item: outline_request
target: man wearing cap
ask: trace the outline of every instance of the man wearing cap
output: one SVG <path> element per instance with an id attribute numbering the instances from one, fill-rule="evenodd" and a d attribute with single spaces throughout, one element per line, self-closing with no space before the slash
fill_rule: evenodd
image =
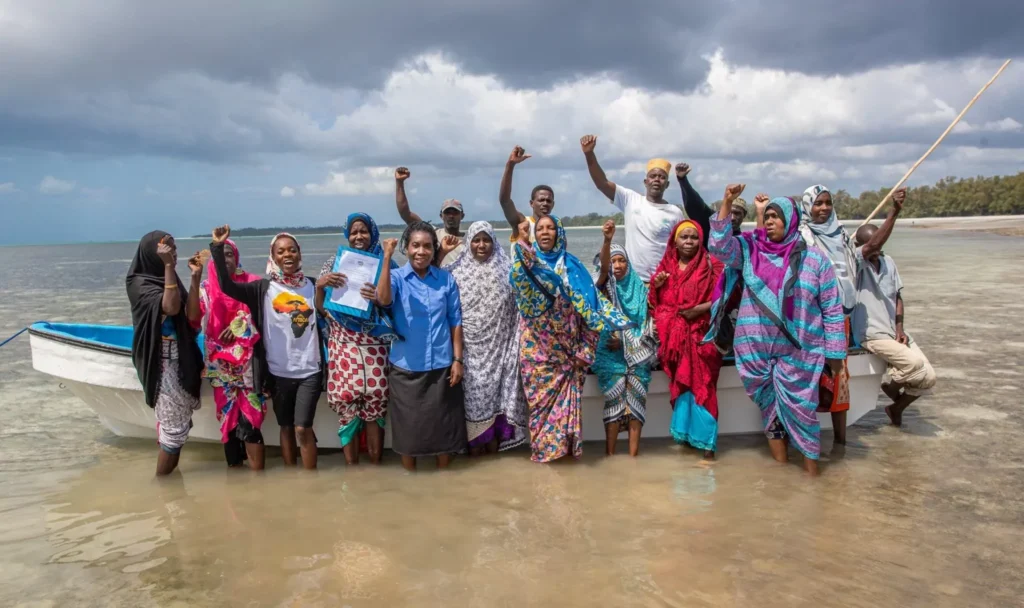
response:
<path id="1" fill-rule="evenodd" d="M 506 164 L 499 189 L 499 201 L 506 219 L 512 230 L 510 238 L 513 249 L 512 255 L 514 256 L 514 247 L 519 238 L 518 227 L 523 221 L 529 221 L 531 233 L 526 235 L 528 243 L 534 242 L 536 221 L 550 214 L 554 208 L 555 200 L 552 187 L 545 185 L 538 185 L 533 188 L 531 195 L 530 205 L 532 212 L 531 216 L 526 216 L 519 211 L 511 197 L 512 179 L 515 166 L 531 157 L 521 146 L 515 146 Z"/>
<path id="2" fill-rule="evenodd" d="M 645 175 L 646 196 L 608 180 L 595 155 L 597 136 L 587 135 L 581 139 L 581 146 L 586 158 L 588 170 L 595 185 L 624 215 L 625 231 L 625 247 L 630 263 L 645 284 L 649 283 L 651 276 L 662 259 L 672 228 L 685 217 L 681 208 L 664 200 L 663 195 L 669 184 L 669 173 L 673 166 L 666 159 L 653 159 L 647 163 Z"/>
<path id="3" fill-rule="evenodd" d="M 443 227 L 434 227 L 439 243 L 443 242 L 444 238 L 449 236 L 461 239 L 458 246 L 453 249 L 442 259 L 435 262 L 443 267 L 452 264 L 467 245 L 462 241 L 465 233 L 460 230 L 461 222 L 464 217 L 463 207 L 457 199 L 447 199 L 442 204 L 440 214 L 443 223 Z M 410 176 L 410 170 L 405 167 L 398 167 L 395 172 L 396 188 L 396 206 L 403 221 L 407 224 L 422 221 L 421 217 L 411 211 L 408 199 L 405 192 L 404 183 Z"/>

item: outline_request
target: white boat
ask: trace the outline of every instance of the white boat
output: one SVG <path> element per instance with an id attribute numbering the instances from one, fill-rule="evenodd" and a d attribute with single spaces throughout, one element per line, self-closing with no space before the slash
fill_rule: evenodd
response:
<path id="1" fill-rule="evenodd" d="M 42 322 L 32 325 L 29 331 L 34 369 L 60 379 L 77 396 L 96 413 L 103 425 L 118 436 L 156 439 L 154 410 L 146 405 L 141 386 L 131 359 L 132 326 L 64 324 Z M 763 432 L 759 410 L 747 397 L 735 367 L 728 363 L 722 369 L 718 386 L 720 435 L 750 434 Z M 849 359 L 851 405 L 846 424 L 851 425 L 875 408 L 885 364 L 882 360 L 867 352 L 853 351 Z M 655 371 L 649 390 L 644 437 L 668 437 L 671 412 L 669 405 L 668 384 L 665 374 Z M 589 376 L 584 389 L 583 434 L 587 440 L 604 440 L 602 420 L 603 399 L 594 376 Z M 204 381 L 202 392 L 203 407 L 194 415 L 190 440 L 220 442 L 220 429 L 215 417 L 211 387 Z M 314 427 L 320 448 L 339 448 L 337 416 L 330 410 L 325 394 L 318 404 Z M 279 445 L 279 429 L 272 413 L 268 412 L 262 428 L 267 445 Z M 818 414 L 823 429 L 831 429 L 831 417 L 827 414 Z M 385 446 L 390 446 L 390 431 L 386 431 Z"/>

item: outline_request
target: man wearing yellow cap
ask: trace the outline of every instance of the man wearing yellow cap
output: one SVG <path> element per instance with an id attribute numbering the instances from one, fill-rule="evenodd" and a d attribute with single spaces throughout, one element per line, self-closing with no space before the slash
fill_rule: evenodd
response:
<path id="1" fill-rule="evenodd" d="M 597 139 L 595 135 L 586 135 L 581 140 L 581 147 L 585 155 L 589 173 L 597 188 L 624 214 L 626 251 L 632 266 L 645 284 L 650 282 L 650 278 L 663 256 L 673 226 L 685 218 L 681 208 L 664 200 L 663 196 L 670 183 L 669 176 L 672 166 L 668 159 L 653 159 L 647 163 L 644 181 L 646 196 L 610 181 L 599 164 L 594 151 Z"/>

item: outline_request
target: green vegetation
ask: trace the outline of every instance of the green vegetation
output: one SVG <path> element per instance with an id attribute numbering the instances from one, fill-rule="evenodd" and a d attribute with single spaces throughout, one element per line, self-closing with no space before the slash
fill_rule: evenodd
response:
<path id="1" fill-rule="evenodd" d="M 956 217 L 1024 214 L 1024 172 L 1011 176 L 980 177 L 960 179 L 953 177 L 944 178 L 933 186 L 909 188 L 901 217 L 911 218 L 934 217 Z M 865 219 L 888 192 L 889 187 L 875 191 L 864 191 L 856 198 L 844 190 L 832 191 L 834 206 L 842 219 Z M 889 209 L 884 209 L 875 217 L 882 220 L 887 214 Z M 744 194 L 753 199 L 753 194 L 749 188 Z M 795 200 L 800 201 L 803 193 L 793 196 Z M 749 203 L 748 210 L 753 212 L 753 206 Z M 747 218 L 753 218 L 752 212 Z"/>
<path id="2" fill-rule="evenodd" d="M 960 179 L 953 177 L 944 178 L 933 186 L 925 186 L 909 189 L 901 217 L 953 217 L 1024 214 L 1024 172 L 1011 176 L 980 177 Z M 868 215 L 889 190 L 885 188 L 875 191 L 865 191 L 855 198 L 844 190 L 833 191 L 833 198 L 840 217 L 847 219 L 862 219 Z M 283 231 L 298 235 L 342 233 L 342 226 L 321 226 L 323 227 L 269 228 L 252 228 L 232 229 L 233 236 L 271 236 Z M 606 215 L 590 213 L 582 216 L 567 216 L 561 218 L 566 227 L 599 226 L 611 218 L 620 226 L 623 222 L 623 214 Z M 379 227 L 382 232 L 404 231 L 404 224 L 386 224 Z M 495 229 L 509 228 L 508 222 L 490 220 Z M 749 188 L 744 194 L 752 200 L 754 192 Z M 888 210 L 883 210 L 877 217 L 884 218 Z M 795 199 L 799 201 L 802 195 L 795 195 Z M 748 204 L 748 209 L 753 212 L 752 204 Z M 753 219 L 752 212 L 748 219 Z"/>

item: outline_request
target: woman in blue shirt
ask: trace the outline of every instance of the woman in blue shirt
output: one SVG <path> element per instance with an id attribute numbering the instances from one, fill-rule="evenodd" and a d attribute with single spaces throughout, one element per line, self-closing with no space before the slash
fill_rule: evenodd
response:
<path id="1" fill-rule="evenodd" d="M 463 341 L 460 297 L 456 282 L 450 273 L 432 265 L 439 244 L 434 229 L 424 221 L 408 225 L 401 239 L 401 246 L 409 261 L 393 272 L 389 265 L 398 243 L 394 238 L 383 242 L 384 256 L 380 278 L 377 285 L 377 302 L 392 312 L 395 330 L 403 339 L 392 343 L 388 379 L 391 393 L 389 406 L 392 429 L 392 449 L 401 456 L 403 467 L 410 471 L 416 470 L 416 458 L 435 456 L 438 468 L 447 467 L 453 454 L 463 451 L 467 444 L 462 380 L 463 372 Z"/>

